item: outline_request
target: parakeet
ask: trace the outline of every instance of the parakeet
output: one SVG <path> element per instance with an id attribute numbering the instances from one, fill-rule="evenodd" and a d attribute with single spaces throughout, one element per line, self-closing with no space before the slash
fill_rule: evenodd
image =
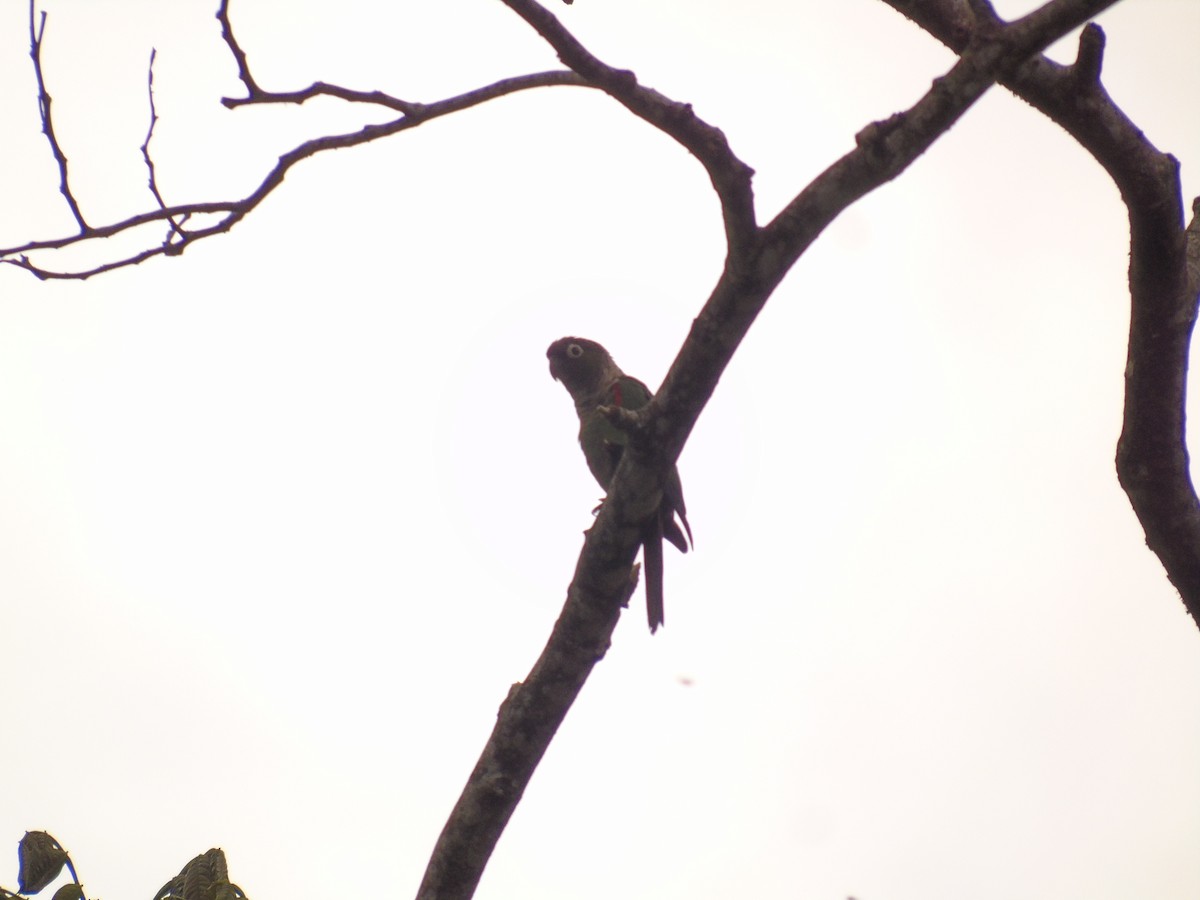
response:
<path id="1" fill-rule="evenodd" d="M 547 351 L 551 375 L 565 386 L 573 400 L 580 423 L 579 440 L 589 468 L 603 489 L 607 491 L 629 437 L 597 410 L 603 406 L 637 409 L 651 402 L 652 394 L 642 382 L 623 373 L 606 350 L 595 341 L 574 337 L 564 337 L 551 344 Z M 664 483 L 662 501 L 657 514 L 644 524 L 642 538 L 649 626 L 652 634 L 664 622 L 662 541 L 664 537 L 685 554 L 693 542 L 677 468 L 673 467 Z M 684 530 L 675 520 L 677 514 Z"/>

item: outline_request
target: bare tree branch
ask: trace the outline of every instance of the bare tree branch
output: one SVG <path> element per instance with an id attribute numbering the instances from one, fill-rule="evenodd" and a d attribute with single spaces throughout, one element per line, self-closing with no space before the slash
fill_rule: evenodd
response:
<path id="1" fill-rule="evenodd" d="M 533 0 L 501 0 L 529 23 L 555 50 L 563 62 L 592 85 L 608 93 L 638 116 L 676 140 L 699 160 L 708 173 L 721 204 L 728 247 L 737 252 L 748 251 L 754 238 L 756 223 L 751 182 L 753 170 L 733 153 L 724 134 L 718 129 L 696 116 L 691 105 L 675 101 L 639 84 L 634 72 L 613 68 L 595 57 L 573 36 L 551 12 Z"/>
<path id="2" fill-rule="evenodd" d="M 156 50 L 152 48 L 148 66 L 147 89 L 150 119 L 146 137 L 140 149 L 148 171 L 148 186 L 159 206 L 160 210 L 166 210 L 166 205 L 158 187 L 155 167 L 149 148 L 158 119 L 154 95 L 153 70 L 156 57 Z M 188 236 L 182 227 L 185 217 L 177 221 L 172 217 L 168 217 L 169 229 L 164 240 L 164 252 L 169 255 L 173 236 L 178 237 L 181 242 L 186 241 Z"/>
<path id="3" fill-rule="evenodd" d="M 1148 546 L 1157 554 L 1193 619 L 1200 625 L 1200 503 L 1191 480 L 1185 428 L 1186 380 L 1192 336 L 1197 313 L 1197 280 L 1188 275 L 1188 247 L 1196 242 L 1194 224 L 1187 237 L 1183 227 L 1183 203 L 1176 159 L 1156 149 L 1137 126 L 1115 104 L 1099 82 L 1104 35 L 1094 24 L 1082 31 L 1076 64 L 1067 68 L 1040 56 L 1003 81 L 1006 87 L 1059 124 L 1095 158 L 1115 182 L 1129 211 L 1131 317 L 1123 427 L 1117 450 L 1117 475 L 1145 532 Z M 884 0 L 959 53 L 976 37 L 961 3 L 950 0 Z"/>
<path id="4" fill-rule="evenodd" d="M 379 91 L 359 91 L 319 81 L 301 90 L 285 92 L 267 91 L 261 88 L 251 74 L 248 58 L 234 35 L 228 9 L 230 0 L 221 0 L 216 16 L 221 25 L 222 36 L 236 62 L 239 78 L 246 87 L 247 96 L 243 98 L 222 98 L 222 104 L 231 109 L 247 105 L 266 103 L 284 103 L 301 104 L 317 96 L 331 96 L 351 102 L 378 105 L 400 112 L 408 116 L 420 116 L 424 108 L 422 104 L 403 100 Z"/>
<path id="5" fill-rule="evenodd" d="M 137 264 L 155 257 L 178 255 L 197 240 L 228 232 L 282 183 L 288 171 L 303 160 L 323 152 L 357 146 L 414 128 L 428 121 L 520 91 L 547 86 L 591 86 L 574 72 L 560 70 L 529 74 L 503 79 L 488 85 L 435 102 L 420 104 L 397 100 L 379 92 L 360 92 L 328 86 L 322 92 L 320 83 L 300 92 L 275 94 L 256 88 L 257 97 L 243 102 L 265 103 L 298 102 L 321 93 L 405 110 L 402 117 L 386 123 L 368 125 L 354 132 L 311 139 L 284 153 L 255 190 L 241 199 L 165 206 L 156 189 L 154 166 L 147 150 L 157 116 L 154 110 L 151 73 L 151 125 L 143 150 L 151 175 L 151 188 L 160 207 L 98 228 L 86 225 L 66 182 L 66 161 L 53 138 L 49 115 L 49 97 L 42 92 L 43 123 L 60 164 L 63 191 L 82 226 L 80 233 L 61 238 L 31 241 L 11 247 L 0 247 L 0 261 L 26 270 L 40 279 L 85 279 L 94 275 Z M 52 270 L 36 264 L 27 255 L 39 251 L 64 249 L 91 240 L 107 238 L 162 220 L 171 223 L 175 241 L 170 236 L 159 244 L 87 270 Z M 217 223 L 184 231 L 176 221 L 179 217 L 220 214 Z M 41 33 L 33 36 L 39 85 L 41 81 L 40 65 L 37 60 L 41 44 Z M 243 77 L 249 79 L 248 69 Z"/>
<path id="6" fill-rule="evenodd" d="M 229 48 L 237 66 L 240 79 L 246 87 L 249 98 L 253 99 L 261 93 L 249 70 L 249 64 L 246 55 L 234 35 L 228 9 L 229 4 L 228 0 L 221 0 L 216 17 L 221 25 L 222 37 Z"/>
<path id="7" fill-rule="evenodd" d="M 43 10 L 39 22 L 35 13 L 35 0 L 29 0 L 29 29 L 31 52 L 38 92 L 39 109 L 43 132 L 46 136 L 59 169 L 60 179 L 60 189 L 79 227 L 81 234 L 87 234 L 90 230 L 70 187 L 68 175 L 68 162 L 54 132 L 51 110 L 52 100 L 46 89 L 41 59 L 41 52 L 45 31 L 47 16 Z"/>
<path id="8" fill-rule="evenodd" d="M 628 573 L 640 541 L 640 525 L 659 505 L 664 475 L 678 455 L 730 359 L 766 301 L 805 248 L 836 215 L 866 193 L 903 171 L 999 78 L 1009 76 L 1025 60 L 1115 0 L 1056 0 L 1011 25 L 997 24 L 993 32 L 964 51 L 958 63 L 912 109 L 860 132 L 858 146 L 815 180 L 768 226 L 745 231 L 754 220 L 753 209 L 738 214 L 738 207 L 751 202 L 747 166 L 721 142 L 699 142 L 697 137 L 721 134 L 689 112 L 682 128 L 678 103 L 639 86 L 634 78 L 599 62 L 547 12 L 530 0 L 502 0 L 529 21 L 575 70 L 690 149 L 704 163 L 721 198 L 729 246 L 725 269 L 653 401 L 639 412 L 643 427 L 623 456 L 597 520 L 588 533 L 562 613 L 538 662 L 501 708 L 495 728 L 436 845 L 417 896 L 419 900 L 461 900 L 472 896 L 490 854 L 555 732 L 591 670 L 607 648 L 620 611 L 628 598 Z"/>

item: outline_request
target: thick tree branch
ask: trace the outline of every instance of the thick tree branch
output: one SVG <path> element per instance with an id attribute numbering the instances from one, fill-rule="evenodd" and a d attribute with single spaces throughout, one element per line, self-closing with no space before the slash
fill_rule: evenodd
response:
<path id="1" fill-rule="evenodd" d="M 1131 317 L 1123 427 L 1117 450 L 1117 475 L 1145 532 L 1148 546 L 1156 553 L 1194 620 L 1200 625 L 1200 504 L 1191 480 L 1185 430 L 1186 378 L 1197 304 L 1197 278 L 1189 277 L 1188 242 L 1183 229 L 1183 205 L 1176 159 L 1157 150 L 1107 94 L 1100 82 L 1104 35 L 1094 24 L 1082 31 L 1076 64 L 1065 67 L 1039 56 L 1002 81 L 1006 87 L 1059 124 L 1095 158 L 1115 182 L 1129 211 Z M 884 0 L 954 50 L 961 53 L 975 37 L 970 13 L 956 0 Z"/>
<path id="2" fill-rule="evenodd" d="M 418 894 L 418 900 L 462 900 L 471 896 L 494 847 L 537 764 L 590 671 L 609 644 L 621 607 L 628 601 L 628 573 L 639 544 L 641 522 L 659 507 L 663 474 L 673 464 L 733 354 L 766 301 L 806 246 L 840 211 L 908 166 L 998 79 L 1112 1 L 1057 0 L 1013 25 L 997 25 L 993 34 L 962 54 L 960 62 L 911 110 L 861 132 L 857 148 L 825 172 L 768 226 L 743 233 L 744 225 L 730 226 L 729 202 L 722 196 L 730 244 L 725 269 L 652 403 L 642 412 L 644 439 L 634 441 L 622 459 L 595 524 L 588 533 L 561 616 L 537 664 L 499 712 L 495 728 L 438 841 Z M 502 0 L 534 25 L 577 72 L 608 91 L 648 121 L 684 144 L 710 127 L 691 116 L 681 138 L 677 118 L 653 112 L 658 103 L 672 109 L 679 105 L 639 86 L 635 79 L 597 61 L 553 17 L 529 0 Z M 701 157 L 718 192 L 744 178 L 749 199 L 748 168 L 727 150 L 710 154 L 706 144 Z"/>

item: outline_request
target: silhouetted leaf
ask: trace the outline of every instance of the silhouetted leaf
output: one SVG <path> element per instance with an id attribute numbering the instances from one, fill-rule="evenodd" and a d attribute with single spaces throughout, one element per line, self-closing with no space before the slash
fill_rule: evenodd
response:
<path id="1" fill-rule="evenodd" d="M 69 856 L 64 848 L 48 833 L 40 831 L 29 831 L 21 840 L 18 848 L 19 870 L 18 879 L 20 892 L 26 894 L 36 894 L 46 887 L 58 876 Z"/>
<path id="2" fill-rule="evenodd" d="M 165 884 L 155 896 L 154 900 L 245 900 L 245 894 L 235 885 L 229 882 L 227 865 L 222 849 L 213 848 L 190 861 L 177 875 Z"/>
<path id="3" fill-rule="evenodd" d="M 85 900 L 81 886 L 73 882 L 59 888 L 53 896 L 52 900 Z"/>

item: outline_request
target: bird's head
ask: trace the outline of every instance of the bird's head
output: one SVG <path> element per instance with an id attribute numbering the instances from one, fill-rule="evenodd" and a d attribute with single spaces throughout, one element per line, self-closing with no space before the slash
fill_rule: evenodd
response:
<path id="1" fill-rule="evenodd" d="M 562 382 L 572 396 L 589 393 L 602 387 L 619 371 L 608 352 L 599 344 L 591 340 L 575 337 L 564 337 L 552 343 L 546 352 L 552 377 Z"/>

